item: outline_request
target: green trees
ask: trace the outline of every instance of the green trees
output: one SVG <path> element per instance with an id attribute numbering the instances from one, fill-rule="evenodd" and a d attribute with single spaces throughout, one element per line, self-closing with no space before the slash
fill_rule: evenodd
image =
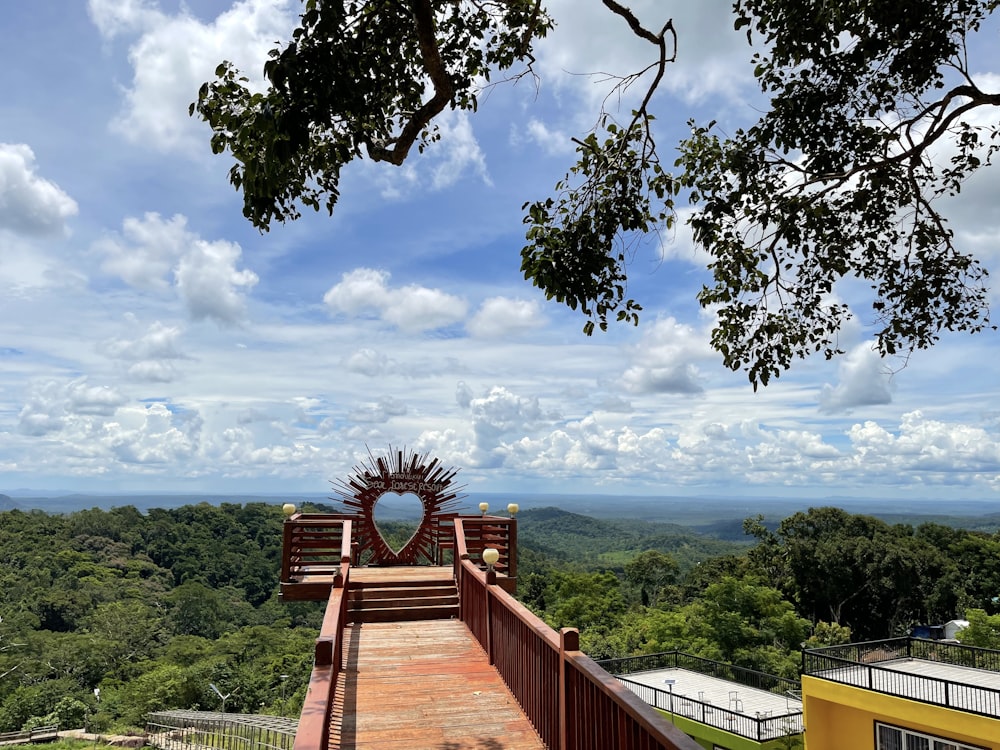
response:
<path id="1" fill-rule="evenodd" d="M 742 553 L 714 556 L 694 565 L 678 566 L 672 555 L 659 550 L 630 551 L 628 559 L 615 570 L 602 565 L 602 557 L 569 554 L 572 545 L 550 545 L 563 559 L 556 564 L 537 550 L 524 551 L 519 597 L 553 626 L 579 626 L 585 651 L 599 659 L 676 650 L 793 678 L 797 672 L 800 646 L 816 647 L 906 635 L 915 624 L 937 624 L 964 617 L 974 624 L 961 638 L 994 647 L 1000 608 L 1000 578 L 994 557 L 1000 536 L 928 523 L 913 527 L 825 506 L 791 515 L 773 529 L 760 517 L 746 519 L 744 527 L 759 543 Z M 578 526 L 571 517 L 556 515 L 551 520 L 571 532 L 579 550 L 586 549 L 580 530 L 592 531 L 590 547 L 600 546 L 597 519 Z"/>
<path id="2" fill-rule="evenodd" d="M 752 579 L 726 576 L 706 588 L 700 597 L 678 608 L 651 612 L 644 627 L 643 651 L 654 652 L 676 649 L 701 656 L 783 676 L 793 676 L 797 668 L 797 650 L 811 630 L 810 623 L 795 613 L 794 606 L 777 590 Z"/>
<path id="3" fill-rule="evenodd" d="M 276 602 L 282 515 L 279 508 L 262 504 L 213 506 L 202 504 L 171 510 L 155 510 L 144 516 L 132 508 L 84 511 L 62 516 L 12 511 L 0 513 L 0 683 L 0 732 L 58 719 L 61 725 L 78 721 L 84 711 L 89 725 L 141 725 L 147 711 L 163 708 L 215 708 L 218 702 L 207 686 L 213 681 L 234 692 L 226 709 L 294 713 L 301 702 L 311 666 L 312 643 L 322 615 L 322 606 L 311 602 L 285 607 Z M 282 701 L 281 674 L 289 675 Z M 220 556 L 220 541 L 231 553 Z M 100 704 L 92 691 L 101 688 Z"/>
<path id="4" fill-rule="evenodd" d="M 884 356 L 933 345 L 942 330 L 977 331 L 988 325 L 985 268 L 958 244 L 936 200 L 958 194 L 964 181 L 991 161 L 1000 144 L 995 116 L 975 117 L 1000 105 L 987 76 L 976 77 L 970 42 L 997 8 L 996 0 L 915 0 L 859 3 L 852 0 L 737 0 L 725 22 L 747 30 L 748 52 L 766 107 L 758 122 L 721 137 L 713 124 L 692 123 L 675 164 L 659 152 L 655 117 L 658 90 L 685 34 L 666 13 L 658 28 L 645 28 L 629 9 L 615 0 L 602 2 L 651 54 L 648 66 L 611 83 L 619 96 L 638 91 L 631 115 L 620 122 L 603 110 L 595 114 L 595 130 L 576 139 L 577 160 L 549 198 L 524 202 L 528 244 L 522 249 L 522 272 L 548 296 L 584 313 L 587 333 L 613 319 L 635 323 L 642 305 L 627 296 L 627 260 L 637 239 L 673 225 L 676 200 L 684 196 L 697 207 L 691 221 L 695 239 L 710 254 L 714 285 L 701 290 L 699 301 L 719 313 L 711 341 L 728 367 L 745 371 L 754 387 L 776 377 L 796 359 L 819 351 L 829 358 L 840 352 L 836 336 L 852 311 L 834 292 L 839 283 L 856 277 L 870 286 L 877 347 Z M 299 204 L 332 211 L 339 197 L 341 169 L 359 157 L 401 165 L 414 147 L 429 148 L 437 137 L 435 119 L 446 109 L 475 110 L 479 88 L 497 74 L 513 79 L 535 74 L 533 52 L 554 22 L 538 0 L 390 4 L 374 0 L 305 1 L 301 22 L 288 43 L 274 50 L 264 68 L 267 91 L 254 93 L 233 66 L 224 61 L 190 107 L 212 127 L 212 149 L 236 159 L 228 178 L 244 198 L 244 215 L 260 228 L 299 216 Z"/>
<path id="5" fill-rule="evenodd" d="M 667 587 L 676 583 L 679 567 L 678 563 L 672 556 L 656 550 L 646 550 L 638 555 L 625 565 L 624 572 L 626 581 L 639 590 L 641 603 L 645 605 L 659 602 Z"/>
<path id="6" fill-rule="evenodd" d="M 1000 649 L 1000 615 L 990 615 L 981 609 L 970 609 L 965 613 L 970 626 L 961 631 L 961 643 L 984 648 Z"/>
<path id="7" fill-rule="evenodd" d="M 748 520 L 747 527 L 761 542 L 750 554 L 751 565 L 767 573 L 795 604 L 799 612 L 813 622 L 828 622 L 850 628 L 855 639 L 866 640 L 904 634 L 912 624 L 944 622 L 959 617 L 971 606 L 996 611 L 995 591 L 1000 584 L 997 565 L 990 555 L 997 550 L 997 539 L 985 534 L 951 529 L 928 523 L 914 529 L 908 525 L 891 525 L 878 519 L 827 507 L 797 513 L 783 520 L 774 532 L 768 531 L 757 518 Z"/>

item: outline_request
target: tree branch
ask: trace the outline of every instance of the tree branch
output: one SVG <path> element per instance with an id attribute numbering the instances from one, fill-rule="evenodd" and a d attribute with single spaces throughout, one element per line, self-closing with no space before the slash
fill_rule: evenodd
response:
<path id="1" fill-rule="evenodd" d="M 442 111 L 454 95 L 455 91 L 440 55 L 440 51 L 435 37 L 434 14 L 431 0 L 412 0 L 411 5 L 415 28 L 420 46 L 423 68 L 430 78 L 435 90 L 434 96 L 414 112 L 403 128 L 399 136 L 392 140 L 393 145 L 391 149 L 372 143 L 366 144 L 369 155 L 374 161 L 385 161 L 399 166 L 404 162 L 414 142 L 431 121 L 435 117 Z"/>

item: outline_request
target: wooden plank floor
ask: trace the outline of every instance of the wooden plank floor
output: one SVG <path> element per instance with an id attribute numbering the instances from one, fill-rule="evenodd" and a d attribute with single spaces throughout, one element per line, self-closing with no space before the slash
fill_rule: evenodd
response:
<path id="1" fill-rule="evenodd" d="M 370 585 L 374 584 L 389 585 L 401 585 L 425 583 L 432 581 L 446 580 L 450 582 L 454 582 L 454 572 L 452 566 L 390 566 L 382 567 L 375 566 L 371 567 L 352 567 L 350 573 L 350 583 L 355 584 Z"/>
<path id="2" fill-rule="evenodd" d="M 345 629 L 344 668 L 337 687 L 337 697 L 331 720 L 331 747 L 343 750 L 389 750 L 397 747 L 412 750 L 545 750 L 541 741 L 478 643 L 460 620 L 436 620 L 428 621 L 354 624 Z"/>

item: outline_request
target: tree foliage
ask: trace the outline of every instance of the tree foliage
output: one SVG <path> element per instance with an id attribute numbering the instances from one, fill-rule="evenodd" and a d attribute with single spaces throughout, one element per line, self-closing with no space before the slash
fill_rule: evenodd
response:
<path id="1" fill-rule="evenodd" d="M 294 715 L 304 697 L 323 606 L 320 602 L 277 603 L 281 515 L 276 505 L 201 504 L 169 510 L 97 509 L 62 516 L 16 510 L 0 514 L 0 731 L 16 730 L 54 716 L 76 717 L 84 705 L 90 726 L 141 725 L 146 712 L 163 708 L 217 709 L 220 703 L 207 684 L 214 683 L 230 694 L 228 710 Z M 760 542 L 753 548 L 704 539 L 669 524 L 610 522 L 549 508 L 519 513 L 519 597 L 551 625 L 580 627 L 584 651 L 598 659 L 675 649 L 772 673 L 794 677 L 800 642 L 821 645 L 902 635 L 913 623 L 934 624 L 965 616 L 973 623 L 969 637 L 994 645 L 1000 608 L 1000 535 L 930 524 L 894 524 L 828 507 L 792 515 L 772 529 L 756 517 L 744 525 Z M 269 565 L 268 599 L 254 605 L 261 582 L 249 562 L 259 556 Z M 220 547 L 232 547 L 235 560 L 218 561 Z M 95 703 L 93 688 L 101 687 L 101 703 Z"/>
<path id="2" fill-rule="evenodd" d="M 977 332 L 989 325 L 985 268 L 957 243 L 937 199 L 957 195 L 970 175 L 989 164 L 1000 145 L 997 117 L 1000 95 L 975 76 L 968 45 L 998 6 L 997 0 L 906 0 L 895 2 L 844 0 L 735 0 L 731 23 L 747 31 L 755 77 L 769 104 L 757 123 L 725 137 L 714 124 L 693 123 L 671 174 L 656 147 L 652 104 L 677 50 L 677 30 L 669 17 L 657 31 L 643 26 L 629 8 L 613 0 L 601 1 L 651 51 L 648 66 L 610 82 L 621 97 L 634 88 L 641 92 L 631 116 L 620 119 L 601 109 L 594 130 L 576 139 L 578 159 L 548 198 L 524 202 L 528 244 L 522 249 L 522 272 L 549 297 L 584 313 L 586 334 L 615 320 L 637 323 L 642 304 L 629 296 L 627 267 L 636 243 L 673 225 L 675 200 L 683 191 L 696 207 L 691 222 L 695 239 L 710 255 L 713 284 L 702 289 L 699 302 L 718 316 L 710 341 L 728 368 L 745 371 L 754 388 L 776 377 L 800 357 L 842 354 L 839 333 L 853 313 L 837 289 L 842 280 L 860 279 L 870 286 L 875 345 L 882 355 L 902 355 L 932 345 L 944 330 Z M 290 42 L 273 50 L 264 68 L 267 90 L 254 92 L 239 71 L 224 61 L 190 107 L 212 127 L 212 150 L 235 157 L 229 180 L 243 195 L 245 216 L 259 228 L 300 216 L 299 205 L 332 210 L 339 199 L 342 167 L 363 156 L 397 165 L 438 138 L 435 120 L 447 109 L 476 110 L 480 91 L 495 77 L 533 75 L 533 46 L 555 23 L 538 0 L 465 0 L 458 2 L 360 0 L 308 1 Z"/>
<path id="3" fill-rule="evenodd" d="M 713 125 L 697 126 L 682 148 L 683 181 L 700 209 L 691 221 L 695 239 L 711 253 L 715 284 L 701 291 L 701 304 L 718 309 L 719 320 L 711 340 L 729 367 L 747 369 L 751 382 L 765 384 L 798 358 L 820 351 L 828 358 L 840 353 L 838 334 L 851 311 L 834 293 L 839 280 L 856 276 L 871 285 L 878 352 L 887 356 L 933 345 L 942 330 L 978 331 L 988 324 L 986 271 L 971 254 L 962 251 L 935 201 L 958 194 L 970 174 L 989 163 L 1000 145 L 997 120 L 975 125 L 973 110 L 1000 106 L 1000 93 L 980 89 L 968 60 L 968 41 L 998 4 L 973 0 L 908 0 L 904 2 L 803 2 L 799 0 L 739 0 L 735 5 L 736 25 L 767 48 L 754 56 L 754 73 L 771 106 L 754 126 L 726 138 L 715 134 Z"/>
<path id="4" fill-rule="evenodd" d="M 935 524 L 922 524 L 915 528 L 906 524 L 891 524 L 870 516 L 850 514 L 838 508 L 824 507 L 797 513 L 783 520 L 773 533 L 764 527 L 758 519 L 748 519 L 746 527 L 762 541 L 750 552 L 751 568 L 766 573 L 797 607 L 798 612 L 814 623 L 825 622 L 850 629 L 855 640 L 869 640 L 905 634 L 912 625 L 941 623 L 962 616 L 968 608 L 980 608 L 995 613 L 1000 605 L 995 598 L 1000 582 L 997 565 L 989 558 L 997 552 L 997 535 L 952 529 Z M 836 637 L 829 631 L 823 638 Z"/>
<path id="5" fill-rule="evenodd" d="M 204 503 L 170 510 L 154 509 L 143 515 L 134 508 L 94 509 L 63 515 L 17 511 L 0 512 L 0 707 L 0 732 L 58 721 L 62 725 L 82 726 L 81 711 L 90 726 L 142 725 L 147 711 L 162 708 L 215 709 L 219 703 L 207 685 L 212 681 L 235 693 L 227 709 L 293 714 L 304 696 L 311 665 L 312 644 L 323 613 L 320 603 L 278 604 L 277 597 L 282 515 L 278 506 Z M 281 674 L 288 675 L 287 700 L 282 701 Z M 94 698 L 95 687 L 101 688 L 100 704 Z"/>
<path id="6" fill-rule="evenodd" d="M 266 230 L 271 222 L 299 218 L 298 203 L 318 210 L 322 202 L 331 213 L 338 199 L 341 168 L 364 153 L 373 160 L 402 165 L 415 143 L 420 151 L 439 137 L 434 119 L 447 109 L 475 110 L 479 87 L 494 73 L 531 60 L 532 42 L 546 34 L 552 23 L 537 0 L 478 0 L 471 2 L 356 0 L 323 1 L 306 0 L 300 22 L 287 46 L 273 50 L 263 69 L 269 84 L 266 92 L 252 92 L 245 77 L 227 61 L 216 69 L 217 80 L 203 85 L 192 108 L 213 127 L 212 148 L 216 154 L 229 150 L 237 161 L 229 173 L 231 183 L 244 194 L 244 214 L 256 227 Z"/>

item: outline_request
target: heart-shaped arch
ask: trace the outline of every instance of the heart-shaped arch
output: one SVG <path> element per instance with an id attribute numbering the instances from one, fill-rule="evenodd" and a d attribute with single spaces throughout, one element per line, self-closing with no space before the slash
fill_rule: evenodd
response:
<path id="1" fill-rule="evenodd" d="M 388 456 L 375 457 L 369 452 L 369 461 L 363 467 L 355 467 L 353 473 L 346 481 L 334 483 L 342 503 L 357 520 L 358 557 L 370 565 L 413 565 L 434 563 L 441 522 L 453 518 L 460 498 L 453 480 L 458 471 L 453 468 L 445 469 L 436 458 L 390 448 Z M 421 520 L 417 530 L 401 549 L 395 551 L 384 539 L 375 520 L 375 506 L 386 493 L 406 494 L 412 493 L 419 499 L 423 509 Z"/>

